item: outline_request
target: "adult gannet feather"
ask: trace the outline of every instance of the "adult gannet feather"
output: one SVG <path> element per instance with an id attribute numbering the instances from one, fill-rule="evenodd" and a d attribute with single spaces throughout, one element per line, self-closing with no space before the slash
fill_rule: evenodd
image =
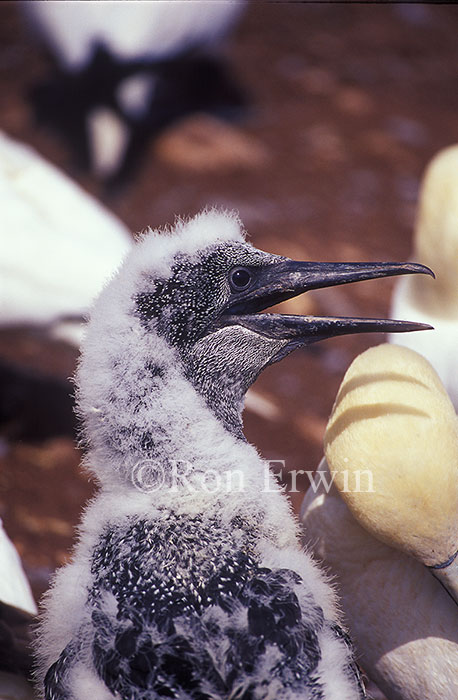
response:
<path id="1" fill-rule="evenodd" d="M 13 544 L 6 533 L 3 526 L 1 518 L 0 521 L 0 603 L 6 605 L 16 608 L 32 615 L 37 614 L 37 609 L 31 591 L 30 586 L 23 570 L 19 556 Z"/>
<path id="2" fill-rule="evenodd" d="M 414 243 L 414 257 L 418 256 L 434 269 L 437 280 L 432 285 L 429 280 L 400 280 L 395 288 L 391 310 L 393 314 L 429 323 L 435 328 L 431 334 L 413 334 L 407 338 L 391 337 L 389 341 L 411 348 L 426 357 L 436 370 L 445 386 L 456 409 L 458 408 L 458 377 L 456 355 L 458 341 L 458 145 L 446 148 L 437 154 L 426 170 L 420 192 Z"/>
<path id="3" fill-rule="evenodd" d="M 458 611 L 456 604 L 424 565 L 437 563 L 455 553 L 458 546 L 458 420 L 439 378 L 426 360 L 412 350 L 394 345 L 381 345 L 365 352 L 354 361 L 343 380 L 325 436 L 327 463 L 324 459 L 318 468 L 323 480 L 315 493 L 311 488 L 304 499 L 301 516 L 304 527 L 304 541 L 336 578 L 345 616 L 364 668 L 391 700 L 411 700 L 426 697 L 430 700 L 455 700 L 457 692 L 456 669 L 458 665 Z"/>
<path id="4" fill-rule="evenodd" d="M 210 45 L 221 37 L 241 12 L 244 3 L 239 0 L 219 3 L 207 3 L 202 1 L 174 0 L 174 2 L 151 2 L 109 1 L 102 3 L 90 0 L 82 5 L 78 2 L 69 2 L 62 5 L 53 6 L 43 0 L 39 0 L 28 7 L 24 7 L 36 23 L 36 27 L 44 36 L 61 63 L 69 70 L 78 70 L 87 66 L 93 58 L 98 45 L 102 45 L 111 53 L 126 61 L 145 59 L 158 59 L 171 54 L 180 53 L 202 44 Z"/>
<path id="5" fill-rule="evenodd" d="M 232 110 L 243 103 L 241 92 L 233 83 L 222 61 L 218 59 L 216 50 L 221 39 L 231 28 L 240 14 L 244 4 L 243 0 L 208 2 L 200 0 L 175 0 L 171 2 L 154 0 L 102 2 L 97 1 L 53 3 L 39 1 L 22 4 L 29 20 L 56 58 L 60 70 L 47 83 L 35 89 L 33 98 L 38 119 L 62 132 L 84 165 L 89 165 L 99 177 L 109 180 L 117 177 L 127 171 L 149 136 L 156 134 L 175 120 L 193 112 L 222 112 Z"/>
<path id="6" fill-rule="evenodd" d="M 298 545 L 296 525 L 285 497 L 254 448 L 243 437 L 241 416 L 244 394 L 262 370 L 302 345 L 339 334 L 391 329 L 403 331 L 420 327 L 399 321 L 302 317 L 256 313 L 271 305 L 312 288 L 395 274 L 430 272 L 421 265 L 393 263 L 302 263 L 259 251 L 247 243 L 237 216 L 210 210 L 189 221 L 178 221 L 170 233 L 150 232 L 141 239 L 94 306 L 77 375 L 79 408 L 89 449 L 87 464 L 100 481 L 100 491 L 85 513 L 73 562 L 59 572 L 49 596 L 38 649 L 46 699 L 114 698 L 241 699 L 255 698 L 345 700 L 362 697 L 363 691 L 346 634 L 341 627 L 333 591 L 309 557 Z"/>
<path id="7" fill-rule="evenodd" d="M 30 630 L 33 619 L 37 613 L 37 608 L 17 551 L 7 534 L 0 518 L 0 698 L 7 700 L 25 700 L 31 698 L 32 692 L 31 686 L 26 683 L 25 676 L 29 673 L 32 661 L 30 646 L 31 635 Z"/>
<path id="8" fill-rule="evenodd" d="M 53 334 L 79 344 L 81 336 L 81 321 L 93 301 L 131 246 L 131 237 L 126 227 L 115 217 L 55 167 L 37 154 L 33 149 L 10 138 L 4 132 L 0 137 L 0 197 L 2 214 L 0 228 L 2 251 L 0 258 L 0 325 L 32 325 L 48 327 Z"/>

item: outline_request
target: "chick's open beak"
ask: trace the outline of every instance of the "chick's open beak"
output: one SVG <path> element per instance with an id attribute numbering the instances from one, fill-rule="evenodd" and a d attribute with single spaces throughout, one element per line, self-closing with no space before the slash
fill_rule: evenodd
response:
<path id="1" fill-rule="evenodd" d="M 312 289 L 328 287 L 358 281 L 390 276 L 416 273 L 434 275 L 428 267 L 414 263 L 324 263 L 284 260 L 254 271 L 253 284 L 244 292 L 240 294 L 227 309 L 220 321 L 225 325 L 242 325 L 248 329 L 271 338 L 287 340 L 288 352 L 297 347 L 335 336 L 365 332 L 403 332 L 432 329 L 426 324 L 384 319 L 347 318 L 303 316 L 256 313 L 268 307 Z"/>

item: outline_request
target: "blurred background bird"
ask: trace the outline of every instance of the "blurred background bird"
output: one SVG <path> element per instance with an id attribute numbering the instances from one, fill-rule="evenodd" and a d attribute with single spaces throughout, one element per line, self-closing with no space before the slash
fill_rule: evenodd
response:
<path id="1" fill-rule="evenodd" d="M 301 515 L 304 542 L 335 578 L 346 620 L 364 668 L 391 700 L 417 700 L 420 696 L 433 700 L 454 700 L 458 689 L 456 670 L 458 663 L 458 569 L 455 561 L 458 548 L 458 418 L 444 388 L 432 367 L 422 356 L 407 348 L 385 344 L 369 349 L 355 359 L 344 377 L 325 435 L 325 458 L 317 469 L 322 479 L 318 489 L 311 488 L 304 498 Z"/>
<path id="2" fill-rule="evenodd" d="M 65 137 L 81 165 L 89 168 L 101 179 L 113 182 L 125 176 L 143 153 L 148 138 L 158 135 L 163 129 L 189 114 L 203 112 L 230 118 L 241 109 L 244 99 L 222 56 L 221 41 L 236 22 L 243 9 L 244 0 L 209 2 L 198 0 L 175 0 L 171 2 L 119 0 L 115 2 L 68 2 L 53 4 L 40 0 L 32 3 L 23 3 L 23 9 L 31 30 L 40 36 L 56 60 L 56 72 L 47 82 L 33 88 L 32 99 L 38 121 L 55 129 Z"/>
<path id="3" fill-rule="evenodd" d="M 119 265 L 131 244 L 131 234 L 120 221 L 61 171 L 43 158 L 33 149 L 0 133 L 0 196 L 2 215 L 0 230 L 2 253 L 0 264 L 0 326 L 33 326 L 43 328 L 53 336 L 79 345 L 82 332 L 82 322 L 94 298 Z"/>
<path id="4" fill-rule="evenodd" d="M 43 158 L 33 149 L 0 133 L 0 202 L 1 206 L 0 239 L 2 254 L 0 260 L 0 328 L 30 328 L 35 332 L 79 347 L 84 327 L 84 319 L 94 298 L 116 269 L 131 246 L 131 234 L 115 215 L 111 213 L 61 171 Z M 19 367 L 12 361 L 0 360 L 0 423 L 9 438 L 45 439 L 54 435 L 75 434 L 75 423 L 71 399 L 72 389 L 68 380 Z"/>
<path id="5" fill-rule="evenodd" d="M 26 676 L 30 677 L 33 662 L 30 648 L 32 636 L 31 625 L 37 613 L 37 608 L 17 551 L 5 531 L 0 518 L 0 699 L 5 700 L 27 700 L 32 697 L 32 687 L 26 681 Z"/>
<path id="6" fill-rule="evenodd" d="M 458 145 L 453 145 L 439 152 L 427 167 L 420 191 L 414 240 L 413 259 L 420 258 L 435 270 L 436 282 L 407 280 L 399 282 L 394 291 L 391 308 L 393 314 L 424 321 L 434 326 L 435 330 L 427 339 L 421 334 L 415 334 L 407 339 L 402 339 L 392 336 L 391 341 L 418 351 L 429 360 L 439 375 L 454 404 L 458 409 L 458 364 L 457 359 L 458 337 Z"/>

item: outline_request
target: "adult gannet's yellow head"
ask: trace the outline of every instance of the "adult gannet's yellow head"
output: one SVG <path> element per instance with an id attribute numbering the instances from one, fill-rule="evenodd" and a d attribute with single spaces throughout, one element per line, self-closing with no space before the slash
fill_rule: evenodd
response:
<path id="1" fill-rule="evenodd" d="M 399 346 L 385 344 L 370 349 L 357 357 L 348 370 L 341 385 L 326 432 L 325 441 L 326 457 L 331 470 L 335 472 L 335 484 L 358 522 L 379 539 L 414 556 L 431 568 L 443 564 L 453 558 L 458 548 L 458 419 L 448 396 L 436 373 L 428 362 L 416 352 Z"/>

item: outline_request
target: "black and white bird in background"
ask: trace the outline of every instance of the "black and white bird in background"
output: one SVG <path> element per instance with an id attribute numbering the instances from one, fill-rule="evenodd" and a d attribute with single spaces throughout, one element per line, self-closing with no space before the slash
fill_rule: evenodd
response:
<path id="1" fill-rule="evenodd" d="M 17 551 L 7 534 L 0 517 L 0 698 L 7 700 L 32 700 L 32 689 L 25 679 L 30 676 L 33 661 L 31 651 L 31 626 L 37 613 L 35 602 Z"/>
<path id="2" fill-rule="evenodd" d="M 68 177 L 29 146 L 10 138 L 6 133 L 0 131 L 0 247 L 0 329 L 27 328 L 53 339 L 79 346 L 84 330 L 84 319 L 94 299 L 119 265 L 133 243 L 128 227 Z M 74 434 L 74 420 L 71 401 L 72 388 L 70 382 L 2 360 L 0 364 L 0 429 L 10 438 L 35 440 L 63 434 Z"/>
<path id="3" fill-rule="evenodd" d="M 236 116 L 246 101 L 222 56 L 222 40 L 236 22 L 245 5 L 244 0 L 226 0 L 215 2 L 203 0 L 141 0 L 97 1 L 52 3 L 39 0 L 21 4 L 32 31 L 41 37 L 56 60 L 55 74 L 33 90 L 31 96 L 38 121 L 60 132 L 67 140 L 81 166 L 90 168 L 97 176 L 108 182 L 116 182 L 129 173 L 145 149 L 146 141 L 177 120 L 195 112 L 205 112 L 224 117 Z"/>
<path id="4" fill-rule="evenodd" d="M 286 497 L 254 447 L 244 440 L 241 417 L 245 392 L 262 370 L 299 347 L 336 335 L 369 331 L 406 331 L 427 326 L 392 320 L 324 318 L 261 313 L 269 306 L 315 288 L 392 275 L 431 272 L 415 263 L 324 263 L 298 262 L 258 250 L 247 243 L 237 216 L 209 210 L 188 221 L 179 220 L 169 233 L 148 232 L 139 241 L 94 305 L 77 374 L 78 403 L 88 449 L 86 463 L 99 480 L 100 490 L 84 514 L 73 562 L 60 571 L 48 596 L 38 649 L 45 700 L 176 698 L 180 700 L 253 699 L 354 700 L 365 695 L 347 635 L 343 630 L 333 589 L 299 543 L 297 526 Z"/>

